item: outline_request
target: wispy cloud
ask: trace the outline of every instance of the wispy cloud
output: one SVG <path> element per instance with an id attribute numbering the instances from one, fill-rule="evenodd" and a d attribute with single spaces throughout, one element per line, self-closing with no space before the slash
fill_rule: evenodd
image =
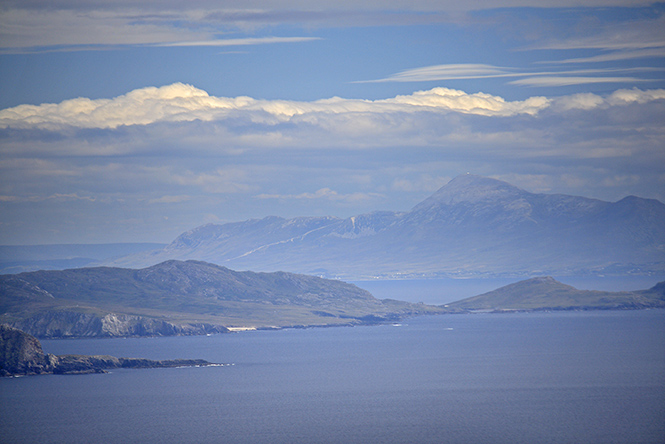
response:
<path id="1" fill-rule="evenodd" d="M 168 195 L 157 198 L 149 199 L 148 202 L 150 204 L 169 204 L 185 202 L 191 200 L 192 198 L 191 196 L 183 195 Z"/>
<path id="2" fill-rule="evenodd" d="M 189 42 L 191 41 L 156 44 L 156 46 L 185 47 L 193 47 L 197 46 L 206 47 L 246 46 L 251 45 L 273 44 L 280 43 L 294 43 L 307 42 L 321 40 L 321 38 L 315 37 L 272 37 L 249 38 L 221 39 Z"/>
<path id="3" fill-rule="evenodd" d="M 13 8 L 4 10 L 0 15 L 0 53 L 31 53 L 104 50 L 108 47 L 137 46 L 193 47 L 198 46 L 216 47 L 308 42 L 319 39 L 315 37 L 283 37 L 269 36 L 221 39 L 219 33 L 228 33 L 232 30 L 220 30 L 219 26 L 206 20 L 206 14 L 198 10 L 168 11 L 147 15 L 135 9 L 124 9 L 110 10 L 100 9 L 79 11 L 75 9 L 64 8 L 60 9 L 54 8 L 32 9 Z"/>
<path id="4" fill-rule="evenodd" d="M 560 60 L 537 62 L 541 64 L 558 64 L 591 63 L 598 63 L 619 61 L 646 58 L 665 58 L 665 44 L 661 47 L 656 47 L 648 49 L 643 49 L 632 51 L 620 51 L 607 53 L 590 57 L 572 58 Z"/>
<path id="5" fill-rule="evenodd" d="M 444 64 L 411 69 L 402 71 L 385 78 L 373 80 L 357 81 L 355 83 L 403 82 L 416 82 L 446 80 L 488 78 L 510 76 L 517 75 L 510 72 L 510 68 L 505 68 L 484 64 Z"/>
<path id="6" fill-rule="evenodd" d="M 99 200 L 97 198 L 90 196 L 80 196 L 76 193 L 70 193 L 66 194 L 58 193 L 47 195 L 32 195 L 22 196 L 0 195 L 0 202 L 11 202 L 15 203 L 24 202 L 33 202 L 31 203 L 48 201 L 63 202 L 77 201 L 94 202 Z"/>
<path id="7" fill-rule="evenodd" d="M 541 87 L 546 86 L 551 87 L 591 84 L 606 83 L 635 83 L 648 82 L 648 79 L 642 79 L 634 77 L 594 77 L 572 76 L 542 76 L 540 77 L 532 77 L 511 81 L 510 84 L 516 85 Z"/>
<path id="8" fill-rule="evenodd" d="M 610 75 L 618 73 L 665 71 L 665 68 L 639 67 L 586 69 L 576 70 L 542 71 L 503 67 L 481 64 L 449 64 L 447 65 L 437 65 L 406 70 L 382 79 L 355 82 L 359 83 L 404 82 L 428 82 L 454 80 L 529 77 L 526 79 L 509 81 L 509 84 L 535 86 L 564 86 L 594 83 L 629 83 L 642 82 L 652 80 L 635 77 L 619 77 Z M 607 76 L 580 76 L 580 74 L 604 74 Z"/>
<path id="9" fill-rule="evenodd" d="M 378 193 L 361 193 L 359 192 L 347 194 L 342 194 L 328 188 L 322 188 L 313 193 L 289 194 L 260 194 L 255 196 L 255 198 L 260 199 L 298 200 L 305 199 L 309 200 L 316 199 L 321 199 L 333 201 L 343 201 L 353 203 L 386 197 Z"/>

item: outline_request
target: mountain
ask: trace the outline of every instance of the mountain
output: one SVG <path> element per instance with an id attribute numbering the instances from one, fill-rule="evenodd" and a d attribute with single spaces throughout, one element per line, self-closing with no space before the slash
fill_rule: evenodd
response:
<path id="1" fill-rule="evenodd" d="M 132 255 L 105 263 L 112 266 L 144 267 L 170 259 L 189 259 L 202 260 L 234 268 L 267 271 L 279 270 L 346 279 L 451 276 L 523 276 L 549 274 L 563 275 L 591 273 L 617 274 L 665 271 L 665 205 L 659 201 L 629 196 L 615 203 L 575 196 L 531 193 L 499 180 L 467 174 L 455 178 L 431 196 L 406 212 L 375 212 L 343 219 L 331 217 L 303 217 L 288 219 L 271 216 L 263 219 L 217 225 L 205 225 L 184 233 L 164 248 Z"/>
<path id="2" fill-rule="evenodd" d="M 122 368 L 163 368 L 172 367 L 220 365 L 201 360 L 182 359 L 174 360 L 152 360 L 137 358 L 119 358 L 103 355 L 90 356 L 76 355 L 65 355 L 57 356 L 45 353 L 39 341 L 34 337 L 17 329 L 4 325 L 0 325 L 0 376 L 18 376 L 44 374 L 73 374 L 102 373 L 109 369 Z"/>
<path id="3" fill-rule="evenodd" d="M 557 281 L 551 277 L 537 277 L 505 286 L 487 293 L 447 304 L 446 308 L 453 310 L 478 311 L 550 310 L 593 309 L 626 309 L 665 308 L 665 282 L 660 283 L 650 289 L 626 292 L 612 292 L 585 290 L 580 290 Z"/>
<path id="4" fill-rule="evenodd" d="M 202 334 L 225 332 L 233 329 L 320 325 L 348 325 L 386 321 L 410 315 L 440 312 L 439 308 L 390 300 L 378 300 L 368 292 L 345 282 L 283 272 L 269 273 L 238 272 L 217 265 L 195 261 L 182 262 L 171 260 L 140 270 L 119 268 L 99 267 L 55 271 L 51 270 L 0 276 L 0 321 L 39 337 L 109 337 Z"/>

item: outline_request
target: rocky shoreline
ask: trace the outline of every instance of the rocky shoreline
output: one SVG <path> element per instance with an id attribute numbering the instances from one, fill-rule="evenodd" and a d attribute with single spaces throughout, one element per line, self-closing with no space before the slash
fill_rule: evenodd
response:
<path id="1" fill-rule="evenodd" d="M 71 375 L 76 374 L 105 373 L 109 370 L 124 368 L 128 369 L 189 367 L 204 366 L 218 366 L 222 365 L 199 359 L 154 360 L 139 358 L 120 358 L 104 355 L 85 356 L 81 355 L 62 355 L 58 356 L 44 352 L 39 341 L 34 337 L 17 329 L 4 325 L 0 325 L 0 376 L 6 377 L 51 374 Z"/>

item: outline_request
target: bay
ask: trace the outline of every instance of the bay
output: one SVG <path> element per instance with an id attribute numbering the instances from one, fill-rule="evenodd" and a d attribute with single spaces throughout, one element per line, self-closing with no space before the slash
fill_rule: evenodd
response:
<path id="1" fill-rule="evenodd" d="M 105 375 L 51 376 L 0 379 L 0 435 L 3 443 L 552 443 L 665 443 L 665 310 L 454 315 L 412 318 L 396 325 L 247 332 L 199 337 L 42 341 L 47 353 L 105 354 L 156 359 L 197 358 L 234 365 L 220 367 L 130 370 L 117 370 Z"/>

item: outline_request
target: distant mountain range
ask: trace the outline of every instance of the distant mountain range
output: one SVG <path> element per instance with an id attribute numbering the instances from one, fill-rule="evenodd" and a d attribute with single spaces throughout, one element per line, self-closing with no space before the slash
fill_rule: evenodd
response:
<path id="1" fill-rule="evenodd" d="M 559 282 L 551 277 L 537 277 L 511 284 L 489 292 L 445 305 L 447 309 L 454 311 L 494 311 L 498 312 L 507 311 L 560 310 L 631 309 L 660 308 L 665 308 L 665 282 L 661 282 L 649 289 L 632 291 L 613 292 L 589 290 L 580 290 L 574 287 Z"/>
<path id="2" fill-rule="evenodd" d="M 581 197 L 555 194 L 534 194 L 498 180 L 466 174 L 456 178 L 408 212 L 375 212 L 343 219 L 332 217 L 300 217 L 292 219 L 270 217 L 220 225 L 208 224 L 184 233 L 164 248 L 130 255 L 104 263 L 112 266 L 145 267 L 170 259 L 197 259 L 241 270 L 272 271 L 279 270 L 346 279 L 418 277 L 462 277 L 604 274 L 665 273 L 665 205 L 659 201 L 630 196 L 614 203 Z"/>
<path id="3" fill-rule="evenodd" d="M 160 264 L 140 270 L 102 267 L 73 269 L 58 271 L 42 271 L 0 276 L 0 322 L 39 337 L 101 337 L 156 336 L 219 333 L 237 329 L 368 324 L 399 319 L 406 316 L 441 312 L 441 308 L 391 300 L 378 300 L 368 292 L 345 282 L 283 272 L 270 273 L 236 272 L 217 265 L 195 261 L 167 261 Z"/>

